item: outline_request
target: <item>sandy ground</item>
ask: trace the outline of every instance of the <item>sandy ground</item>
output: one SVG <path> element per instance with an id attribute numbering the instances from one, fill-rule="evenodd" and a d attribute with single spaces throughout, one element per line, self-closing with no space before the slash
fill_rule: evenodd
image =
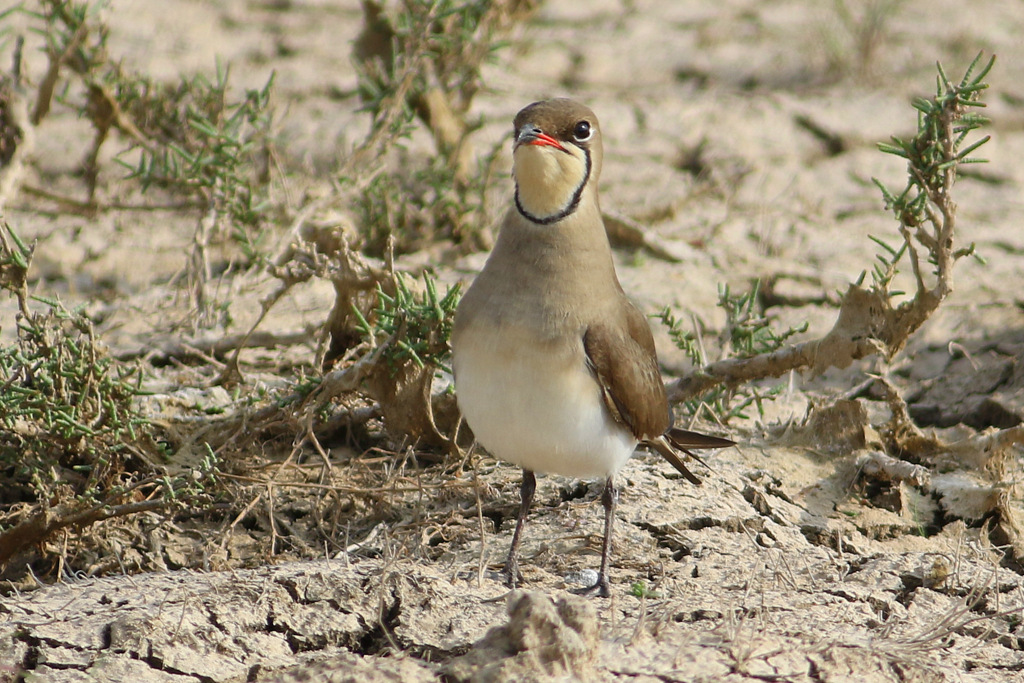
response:
<path id="1" fill-rule="evenodd" d="M 956 291 L 889 367 L 872 360 L 818 378 L 786 377 L 781 399 L 727 427 L 741 444 L 713 456 L 705 486 L 691 488 L 655 457 L 640 454 L 623 470 L 611 599 L 586 601 L 567 593 L 573 574 L 598 566 L 600 485 L 543 476 L 524 547 L 526 590 L 504 599 L 498 573 L 514 523 L 518 478 L 514 468 L 487 460 L 436 489 L 406 460 L 399 467 L 409 487 L 339 514 L 337 552 L 308 548 L 268 557 L 258 526 L 241 529 L 220 554 L 186 548 L 173 557 L 136 559 L 140 569 L 184 569 L 119 578 L 90 578 L 0 600 L 0 679 L 49 680 L 230 681 L 297 680 L 968 681 L 1024 680 L 1024 579 L 1000 560 L 980 513 L 954 515 L 940 485 L 897 492 L 918 503 L 886 505 L 859 475 L 885 413 L 878 401 L 862 400 L 863 410 L 805 422 L 809 406 L 826 406 L 873 373 L 887 373 L 901 386 L 921 427 L 941 426 L 949 439 L 1024 419 L 1024 320 L 1020 282 L 1024 282 L 1024 166 L 1024 12 L 1018 0 L 850 2 L 888 10 L 870 56 L 860 61 L 855 41 L 863 21 L 842 21 L 833 2 L 734 0 L 710 3 L 665 0 L 556 2 L 548 1 L 488 66 L 471 113 L 482 121 L 472 140 L 480 156 L 508 135 L 513 113 L 536 98 L 568 95 L 590 104 L 603 124 L 606 154 L 601 186 L 603 207 L 638 219 L 681 257 L 674 263 L 641 251 L 616 252 L 622 286 L 651 314 L 666 305 L 719 327 L 718 283 L 742 290 L 755 278 L 776 278 L 778 292 L 800 303 L 769 309 L 783 326 L 808 321 L 807 338 L 823 335 L 835 320 L 834 296 L 872 265 L 877 249 L 868 234 L 895 241 L 898 233 L 870 178 L 902 187 L 904 166 L 876 150 L 876 142 L 915 131 L 911 96 L 931 94 L 937 59 L 956 77 L 979 51 L 999 57 L 990 78 L 988 163 L 957 186 L 961 244 L 974 242 L 987 263 L 965 258 L 956 269 Z M 359 110 L 349 46 L 362 25 L 355 1 L 111 0 L 110 46 L 131 68 L 168 79 L 230 61 L 235 85 L 255 88 L 275 70 L 280 118 L 280 201 L 293 211 L 329 188 L 331 175 L 369 124 Z M 183 268 L 196 217 L 182 212 L 106 213 L 92 219 L 55 212 L 39 200 L 21 196 L 5 217 L 24 237 L 38 239 L 34 290 L 88 306 L 112 351 L 136 348 L 171 333 L 189 303 L 169 282 Z M 82 190 L 74 174 L 89 124 L 58 112 L 40 136 L 29 183 L 74 195 Z M 321 324 L 333 301 L 330 283 L 315 282 L 293 290 L 263 327 L 299 332 Z M 236 333 L 247 329 L 270 285 L 247 275 L 221 283 Z M 999 474 L 968 473 L 984 489 L 1020 508 L 1018 451 Z M 261 369 L 313 358 L 314 339 L 306 346 L 243 355 Z M 442 279 L 468 281 L 486 256 L 476 253 L 438 266 Z M 154 367 L 152 385 L 167 391 L 194 380 L 194 373 Z M 659 349 L 668 373 L 683 369 L 685 360 L 658 328 Z M 843 151 L 832 153 L 801 121 L 803 117 L 843 141 Z M 100 187 L 116 195 L 121 170 L 109 164 Z M 14 304 L 0 302 L 3 339 L 9 341 Z M 286 496 L 292 523 L 302 526 L 302 500 Z M 430 137 L 417 133 L 409 150 L 430 151 Z M 339 446 L 330 453 L 345 467 L 354 457 Z M 697 155 L 705 171 L 694 175 L 683 161 Z M 32 52 L 28 70 L 37 78 L 44 61 Z"/>

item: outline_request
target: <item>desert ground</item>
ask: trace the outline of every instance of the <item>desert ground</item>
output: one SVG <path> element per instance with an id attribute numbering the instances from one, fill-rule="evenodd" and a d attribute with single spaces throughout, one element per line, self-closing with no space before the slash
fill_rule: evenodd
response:
<path id="1" fill-rule="evenodd" d="M 500 574 L 518 508 L 519 471 L 480 452 L 465 460 L 393 436 L 372 397 L 337 401 L 335 411 L 370 418 L 315 447 L 286 432 L 222 455 L 223 491 L 209 509 L 157 510 L 69 528 L 7 565 L 0 591 L 0 681 L 636 681 L 1024 681 L 1024 511 L 1018 427 L 1024 417 L 1024 6 L 1017 0 L 915 0 L 811 1 L 547 0 L 513 23 L 485 62 L 467 113 L 470 169 L 492 169 L 478 244 L 446 236 L 394 255 L 394 268 L 417 274 L 430 265 L 442 284 L 468 283 L 483 265 L 490 233 L 511 197 L 509 134 L 514 113 L 536 99 L 571 95 L 596 111 L 604 131 L 602 207 L 635 229 L 613 241 L 621 285 L 646 314 L 670 307 L 685 326 L 703 330 L 708 362 L 718 359 L 726 316 L 718 304 L 721 286 L 737 292 L 762 282 L 758 309 L 778 329 L 808 325 L 784 344 L 820 338 L 834 328 L 842 294 L 879 260 L 877 239 L 899 245 L 898 224 L 871 178 L 900 190 L 906 181 L 906 162 L 878 150 L 877 143 L 914 135 L 918 118 L 911 99 L 935 94 L 936 61 L 955 82 L 979 52 L 997 57 L 983 95 L 990 139 L 955 187 L 958 245 L 978 252 L 956 262 L 953 291 L 898 353 L 751 382 L 770 397 L 733 415 L 677 406 L 677 424 L 732 437 L 738 445 L 706 455 L 699 487 L 689 485 L 656 455 L 639 451 L 622 471 L 609 599 L 579 597 L 572 592 L 600 561 L 601 483 L 541 476 L 523 548 L 524 587 L 510 594 Z M 231 351 L 216 344 L 249 331 L 278 282 L 264 268 L 215 268 L 209 285 L 219 318 L 200 328 L 182 324 L 194 303 L 182 283 L 202 212 L 172 203 L 145 212 L 117 206 L 165 200 L 139 191 L 112 157 L 130 141 L 115 130 L 99 159 L 96 212 L 59 199 L 85 197 L 81 165 L 93 136 L 70 91 L 39 126 L 19 187 L 3 205 L 3 220 L 34 247 L 29 292 L 83 307 L 111 357 L 140 364 L 145 378 L 141 409 L 170 443 L 168 469 L 196 463 L 205 430 L 312 373 L 337 289 L 323 276 L 290 286 L 257 326 L 273 340 L 241 350 L 241 382 L 217 382 Z M 364 9 L 354 0 L 109 0 L 99 16 L 109 29 L 105 49 L 126 68 L 166 82 L 228 64 L 233 89 L 262 88 L 273 71 L 274 143 L 264 251 L 277 264 L 308 224 L 359 232 L 361 214 L 343 201 L 337 177 L 373 124 L 363 105 L 352 48 L 365 33 Z M 651 318 L 667 383 L 694 370 L 663 324 Z M 400 162 L 411 165 L 436 153 L 434 136 L 420 122 L 403 143 Z M 28 87 L 43 81 L 46 64 L 37 34 L 27 32 L 22 66 Z M 925 458 L 892 433 L 896 405 L 906 406 L 909 429 L 936 448 Z M 0 300 L 0 343 L 15 340 L 17 301 Z M 30 17 L 5 16 L 4 66 Z M 904 260 L 893 288 L 914 292 L 915 278 Z M 15 520 L 12 500 L 4 499 L 5 526 Z M 882 396 L 881 380 L 902 398 Z"/>

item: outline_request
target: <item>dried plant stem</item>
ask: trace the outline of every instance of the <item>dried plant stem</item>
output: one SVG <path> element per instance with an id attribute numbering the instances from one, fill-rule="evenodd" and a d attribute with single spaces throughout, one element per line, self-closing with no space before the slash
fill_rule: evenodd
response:
<path id="1" fill-rule="evenodd" d="M 195 326 L 199 328 L 212 326 L 211 302 L 207 292 L 207 286 L 211 278 L 208 251 L 210 241 L 217 228 L 219 217 L 219 207 L 221 179 L 218 178 L 208 199 L 207 210 L 197 222 L 196 229 L 194 233 L 188 268 L 189 286 L 195 306 L 193 314 Z"/>
<path id="2" fill-rule="evenodd" d="M 893 137 L 894 144 L 879 145 L 882 151 L 907 159 L 908 183 L 899 196 L 875 180 L 898 221 L 903 245 L 895 250 L 876 239 L 889 253 L 883 260 L 885 268 L 876 268 L 873 285 L 863 288 L 860 282 L 851 285 L 841 301 L 839 316 L 832 330 L 824 337 L 752 357 L 728 359 L 707 365 L 669 385 L 669 396 L 673 403 L 694 398 L 719 385 L 734 387 L 746 381 L 779 376 L 793 370 L 812 370 L 816 375 L 831 367 L 845 368 L 858 359 L 875 354 L 892 359 L 953 290 L 953 265 L 972 250 L 955 250 L 956 206 L 951 194 L 960 164 L 976 161 L 965 156 L 986 142 L 987 136 L 961 150 L 965 135 L 986 122 L 971 110 L 981 105 L 977 97 L 986 86 L 981 81 L 991 68 L 993 60 L 974 74 L 982 55 L 978 55 L 959 84 L 950 83 L 939 66 L 939 88 L 935 98 L 914 103 L 921 114 L 917 136 L 906 142 Z M 916 285 L 914 296 L 894 307 L 890 284 L 901 256 L 907 253 Z M 935 266 L 931 277 L 926 276 L 921 263 L 925 260 Z"/>
<path id="3" fill-rule="evenodd" d="M 0 568 L 18 553 L 28 547 L 41 543 L 60 530 L 71 527 L 84 527 L 105 520 L 165 508 L 170 504 L 164 498 L 130 503 L 114 504 L 109 500 L 84 509 L 74 503 L 57 505 L 40 509 L 24 520 L 0 534 Z"/>
<path id="4" fill-rule="evenodd" d="M 16 194 L 22 182 L 25 168 L 25 159 L 34 151 L 36 139 L 35 126 L 28 113 L 28 102 L 22 90 L 20 80 L 21 42 L 19 42 L 15 54 L 12 77 L 8 79 L 0 79 L 0 149 L 13 147 L 13 151 L 7 159 L 0 159 L 0 213 L 2 213 L 12 197 Z"/>
<path id="5" fill-rule="evenodd" d="M 38 125 L 48 114 L 58 82 L 61 68 L 74 53 L 83 43 L 88 35 L 89 29 L 87 24 L 82 23 L 77 29 L 63 51 L 59 54 L 48 50 L 48 68 L 39 85 L 31 120 L 33 125 Z"/>
<path id="6" fill-rule="evenodd" d="M 748 382 L 769 377 L 778 377 L 788 372 L 822 366 L 823 359 L 830 359 L 823 367 L 834 365 L 841 367 L 847 366 L 853 361 L 882 351 L 881 345 L 876 340 L 829 334 L 823 338 L 795 344 L 773 352 L 748 358 L 731 358 L 710 363 L 696 371 L 669 384 L 668 389 L 669 400 L 676 403 L 698 397 L 709 390 L 721 385 L 732 387 Z"/>

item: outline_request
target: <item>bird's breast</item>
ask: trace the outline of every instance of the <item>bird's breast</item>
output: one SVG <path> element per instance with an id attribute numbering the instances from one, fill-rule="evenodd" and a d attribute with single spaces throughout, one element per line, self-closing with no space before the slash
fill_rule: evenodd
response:
<path id="1" fill-rule="evenodd" d="M 539 330 L 551 328 L 509 324 L 494 324 L 494 317 L 482 316 L 478 320 L 467 323 L 453 339 L 453 364 L 459 405 L 477 440 L 495 456 L 533 471 L 585 478 L 604 478 L 616 473 L 632 453 L 637 441 L 629 431 L 610 419 L 597 381 L 587 367 L 582 342 L 582 330 L 564 330 L 562 334 L 544 334 Z"/>

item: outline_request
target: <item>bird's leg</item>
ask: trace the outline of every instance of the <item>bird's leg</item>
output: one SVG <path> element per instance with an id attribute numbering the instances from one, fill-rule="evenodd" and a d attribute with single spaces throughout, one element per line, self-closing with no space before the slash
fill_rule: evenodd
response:
<path id="1" fill-rule="evenodd" d="M 605 512 L 605 523 L 601 565 L 597 581 L 593 586 L 572 591 L 580 595 L 606 597 L 610 597 L 610 584 L 608 573 L 612 548 L 612 537 L 614 517 L 614 513 L 618 497 L 618 491 L 611 476 L 606 481 L 602 497 L 602 502 Z"/>
<path id="2" fill-rule="evenodd" d="M 605 524 L 601 565 L 598 580 L 594 587 L 597 591 L 599 596 L 607 598 L 610 594 L 610 585 L 608 575 L 612 545 L 612 537 L 615 507 L 618 499 L 618 491 L 614 484 L 613 477 L 609 477 L 606 482 L 602 498 L 602 502 L 605 512 Z"/>
<path id="3" fill-rule="evenodd" d="M 515 588 L 520 580 L 518 564 L 519 548 L 521 537 L 536 488 L 536 480 L 534 472 L 524 468 L 522 476 L 521 491 L 521 505 L 505 568 L 508 586 Z"/>

